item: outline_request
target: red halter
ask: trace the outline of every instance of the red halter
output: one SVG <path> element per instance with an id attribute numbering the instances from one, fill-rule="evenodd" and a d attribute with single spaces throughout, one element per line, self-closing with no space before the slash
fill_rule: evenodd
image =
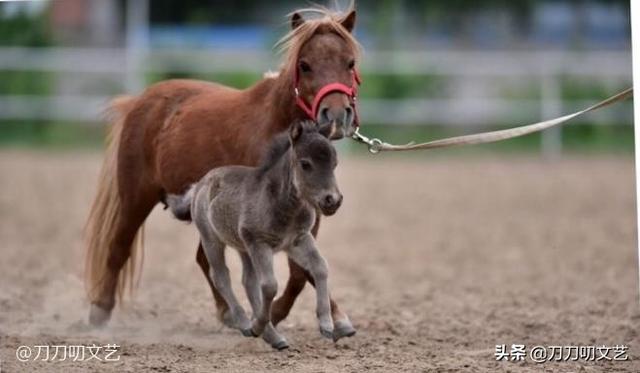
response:
<path id="1" fill-rule="evenodd" d="M 324 97 L 333 92 L 341 92 L 345 94 L 349 97 L 351 105 L 354 111 L 354 124 L 357 128 L 359 124 L 356 102 L 358 87 L 361 83 L 361 79 L 358 71 L 354 68 L 352 72 L 353 79 L 351 87 L 341 83 L 337 82 L 330 83 L 322 87 L 315 95 L 311 106 L 300 96 L 298 87 L 299 79 L 299 74 L 297 66 L 295 69 L 293 85 L 297 106 L 301 108 L 312 120 L 316 121 L 320 103 Z"/>

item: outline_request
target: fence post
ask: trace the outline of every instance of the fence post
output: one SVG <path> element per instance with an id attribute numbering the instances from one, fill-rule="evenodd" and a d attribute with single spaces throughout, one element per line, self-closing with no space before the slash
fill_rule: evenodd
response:
<path id="1" fill-rule="evenodd" d="M 126 89 L 129 94 L 133 94 L 138 93 L 143 90 L 145 85 L 144 72 L 141 68 L 147 53 L 149 38 L 149 0 L 127 0 L 126 5 L 126 62 L 125 85 Z"/>

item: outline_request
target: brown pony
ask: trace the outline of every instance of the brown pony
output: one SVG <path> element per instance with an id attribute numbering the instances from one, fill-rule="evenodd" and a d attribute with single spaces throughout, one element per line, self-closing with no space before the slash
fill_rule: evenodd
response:
<path id="1" fill-rule="evenodd" d="M 167 194 L 179 194 L 213 168 L 228 165 L 255 166 L 274 135 L 285 130 L 294 121 L 313 116 L 320 126 L 330 125 L 332 140 L 352 135 L 356 125 L 354 97 L 346 87 L 355 88 L 357 77 L 355 62 L 359 54 L 358 44 L 351 33 L 355 24 L 356 15 L 353 5 L 345 15 L 322 9 L 308 9 L 299 11 L 316 16 L 305 20 L 298 11 L 291 16 L 292 30 L 279 43 L 288 54 L 278 76 L 266 77 L 248 89 L 239 90 L 209 82 L 188 80 L 171 80 L 154 84 L 139 96 L 117 98 L 110 106 L 114 121 L 97 193 L 87 224 L 87 247 L 86 280 L 91 306 L 89 318 L 92 325 L 103 325 L 108 321 L 117 300 L 135 275 L 136 243 L 143 223 L 155 205 L 164 201 Z M 311 276 L 289 259 L 290 277 L 282 296 L 272 304 L 272 321 L 274 325 L 287 316 L 296 298 Z M 219 320 L 229 323 L 229 308 L 207 275 L 209 266 L 200 244 L 196 258 L 210 285 L 217 307 Z M 331 307 L 337 337 L 354 335 L 355 331 L 347 316 L 341 312 L 335 301 L 331 300 Z M 316 235 L 319 227 L 318 221 L 312 232 Z"/>

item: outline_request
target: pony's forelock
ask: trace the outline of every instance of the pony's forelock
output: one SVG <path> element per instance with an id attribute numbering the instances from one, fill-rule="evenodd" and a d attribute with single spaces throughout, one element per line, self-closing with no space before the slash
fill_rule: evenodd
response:
<path id="1" fill-rule="evenodd" d="M 275 46 L 280 53 L 284 54 L 284 69 L 294 66 L 297 62 L 300 51 L 303 45 L 319 32 L 317 31 L 323 27 L 327 27 L 345 40 L 345 41 L 358 58 L 361 52 L 361 46 L 354 37 L 342 24 L 351 11 L 355 9 L 353 0 L 345 11 L 335 11 L 323 6 L 317 5 L 307 8 L 299 9 L 288 14 L 286 18 L 290 20 L 293 14 L 297 13 L 304 17 L 304 22 L 294 29 L 290 31 L 277 42 Z"/>

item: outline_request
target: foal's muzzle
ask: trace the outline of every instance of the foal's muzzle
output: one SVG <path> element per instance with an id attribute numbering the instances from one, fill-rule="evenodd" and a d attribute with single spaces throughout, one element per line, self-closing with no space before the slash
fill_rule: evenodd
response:
<path id="1" fill-rule="evenodd" d="M 342 194 L 338 193 L 328 193 L 322 198 L 318 204 L 323 215 L 330 216 L 334 214 L 338 210 L 341 205 L 343 198 Z"/>

